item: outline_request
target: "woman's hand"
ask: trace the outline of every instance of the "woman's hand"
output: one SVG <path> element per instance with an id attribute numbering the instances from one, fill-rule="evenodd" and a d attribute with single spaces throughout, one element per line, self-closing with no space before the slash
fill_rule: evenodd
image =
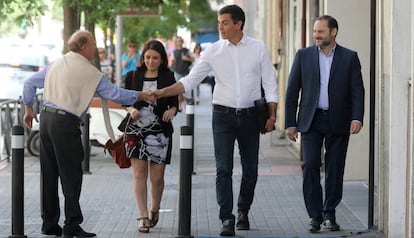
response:
<path id="1" fill-rule="evenodd" d="M 141 116 L 140 111 L 133 107 L 128 107 L 126 108 L 131 117 L 132 120 L 138 120 Z"/>
<path id="2" fill-rule="evenodd" d="M 176 115 L 177 109 L 176 107 L 173 107 L 169 109 L 164 112 L 162 119 L 164 122 L 168 122 L 172 120 L 175 115 Z"/>

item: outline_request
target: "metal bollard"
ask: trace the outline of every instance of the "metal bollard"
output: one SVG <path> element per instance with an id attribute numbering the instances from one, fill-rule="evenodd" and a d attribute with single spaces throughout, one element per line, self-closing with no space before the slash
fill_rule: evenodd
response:
<path id="1" fill-rule="evenodd" d="M 190 127 L 192 131 L 191 132 L 192 136 L 193 134 L 192 141 L 192 148 L 194 148 L 194 100 L 193 98 L 189 98 L 188 100 L 187 98 L 186 113 L 187 117 L 186 118 L 186 125 Z M 194 171 L 194 158 L 195 160 L 194 153 L 194 149 L 193 152 L 193 162 L 191 165 L 191 170 L 192 174 L 196 174 Z"/>
<path id="2" fill-rule="evenodd" d="M 82 140 L 84 152 L 84 159 L 82 163 L 83 173 L 86 174 L 91 174 L 90 169 L 90 149 L 91 151 L 90 144 L 90 139 L 89 135 L 90 131 L 90 114 L 86 112 L 83 125 L 82 138 L 83 136 Z"/>
<path id="3" fill-rule="evenodd" d="M 193 158 L 192 139 L 192 129 L 188 126 L 181 126 L 180 145 L 180 176 L 179 183 L 180 181 L 179 196 L 179 209 L 178 226 L 179 224 L 178 233 L 178 237 L 192 237 L 190 233 L 191 233 L 191 185 L 192 181 L 191 176 L 191 167 Z"/>
<path id="4" fill-rule="evenodd" d="M 8 236 L 11 238 L 25 238 L 28 236 L 24 235 L 24 128 L 21 126 L 13 126 L 12 131 L 12 138 L 11 142 L 12 154 L 12 235 Z"/>

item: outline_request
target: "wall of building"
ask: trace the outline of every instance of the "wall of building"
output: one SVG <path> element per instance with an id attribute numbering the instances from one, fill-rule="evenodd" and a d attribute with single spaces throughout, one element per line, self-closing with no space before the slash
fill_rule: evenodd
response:
<path id="1" fill-rule="evenodd" d="M 345 173 L 345 180 L 366 180 L 368 176 L 369 128 L 368 120 L 369 114 L 369 74 L 370 66 L 369 61 L 370 51 L 370 20 L 369 16 L 370 8 L 369 1 L 352 0 L 344 1 L 340 0 L 306 1 L 306 5 L 305 34 L 306 47 L 313 44 L 311 33 L 316 12 L 320 11 L 319 15 L 326 14 L 331 15 L 337 19 L 339 26 L 338 43 L 353 50 L 357 51 L 361 62 L 364 83 L 366 90 L 366 111 L 364 121 L 366 123 L 362 131 L 357 135 L 351 136 L 347 159 L 347 163 Z M 296 0 L 284 1 L 284 8 L 286 15 L 284 19 L 286 19 L 284 27 L 286 27 L 285 36 L 286 41 L 283 44 L 284 55 L 283 56 L 286 63 L 282 70 L 283 80 L 287 81 L 293 59 L 297 50 L 302 47 L 302 17 L 303 1 Z M 297 143 L 292 144 L 299 150 L 300 145 Z"/>
<path id="2" fill-rule="evenodd" d="M 369 100 L 370 44 L 370 13 L 370 4 L 368 0 L 363 1 L 359 0 L 349 0 L 345 1 L 341 0 L 325 0 L 325 11 L 323 14 L 331 15 L 337 19 L 339 27 L 337 41 L 337 43 L 358 52 L 358 55 L 361 62 L 363 79 L 366 91 L 364 126 L 361 132 L 357 135 L 351 135 L 346 164 L 345 179 L 364 180 L 368 179 L 369 137 Z"/>
<path id="3" fill-rule="evenodd" d="M 379 150 L 382 166 L 379 172 L 379 176 L 384 176 L 380 185 L 383 189 L 380 197 L 385 205 L 384 211 L 386 222 L 383 223 L 385 232 L 391 237 L 410 237 L 410 227 L 411 187 L 411 180 L 412 172 L 411 167 L 412 159 L 409 155 L 409 151 L 412 150 L 412 143 L 409 142 L 410 136 L 411 115 L 409 115 L 410 107 L 410 93 L 409 80 L 413 70 L 412 53 L 413 52 L 412 43 L 413 26 L 412 17 L 413 13 L 411 0 L 403 0 L 397 1 L 383 0 L 381 9 L 384 17 L 381 26 L 380 44 L 379 47 L 383 49 L 379 59 L 380 69 L 380 77 L 382 96 L 380 100 L 381 104 L 381 126 L 379 129 L 381 133 Z"/>

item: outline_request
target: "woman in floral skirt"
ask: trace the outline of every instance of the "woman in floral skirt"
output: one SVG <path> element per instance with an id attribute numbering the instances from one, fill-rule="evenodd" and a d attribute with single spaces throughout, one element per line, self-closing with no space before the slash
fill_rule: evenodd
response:
<path id="1" fill-rule="evenodd" d="M 158 99 L 155 104 L 149 102 L 141 101 L 126 107 L 131 119 L 126 129 L 126 136 L 127 140 L 126 149 L 127 155 L 131 160 L 133 172 L 133 183 L 136 202 L 139 213 L 139 232 L 148 233 L 149 229 L 155 226 L 159 219 L 159 214 L 160 204 L 164 188 L 164 177 L 165 165 L 170 163 L 171 157 L 173 126 L 171 121 L 177 112 L 178 106 L 178 96 L 169 97 Z M 165 49 L 162 43 L 156 40 L 151 40 L 144 45 L 140 60 L 140 66 L 135 71 L 131 71 L 127 74 L 125 87 L 129 89 L 142 90 L 154 90 L 166 87 L 175 83 L 174 75 L 168 67 L 168 61 Z M 150 178 L 151 190 L 151 204 L 149 209 L 147 202 L 147 179 Z"/>

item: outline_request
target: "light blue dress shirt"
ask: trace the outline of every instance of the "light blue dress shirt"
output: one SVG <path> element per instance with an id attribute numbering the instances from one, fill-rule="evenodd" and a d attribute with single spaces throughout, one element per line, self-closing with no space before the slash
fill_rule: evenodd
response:
<path id="1" fill-rule="evenodd" d="M 327 55 L 324 53 L 320 47 L 318 47 L 319 55 L 320 80 L 320 91 L 318 103 L 318 108 L 325 110 L 329 110 L 329 98 L 328 89 L 330 74 L 333 58 L 336 46 L 336 44 L 331 50 L 329 54 Z"/>
<path id="2" fill-rule="evenodd" d="M 137 91 L 120 88 L 110 82 L 110 80 L 105 76 L 103 76 L 98 85 L 96 91 L 97 95 L 123 105 L 133 105 L 137 99 L 138 95 Z M 32 76 L 25 80 L 23 91 L 23 95 L 21 99 L 22 103 L 26 105 L 33 106 L 36 90 L 44 88 L 44 85 L 46 73 L 50 65 L 49 66 L 34 74 Z M 52 103 L 47 101 L 43 101 L 43 105 L 54 108 L 63 110 L 65 109 L 60 108 Z"/>

